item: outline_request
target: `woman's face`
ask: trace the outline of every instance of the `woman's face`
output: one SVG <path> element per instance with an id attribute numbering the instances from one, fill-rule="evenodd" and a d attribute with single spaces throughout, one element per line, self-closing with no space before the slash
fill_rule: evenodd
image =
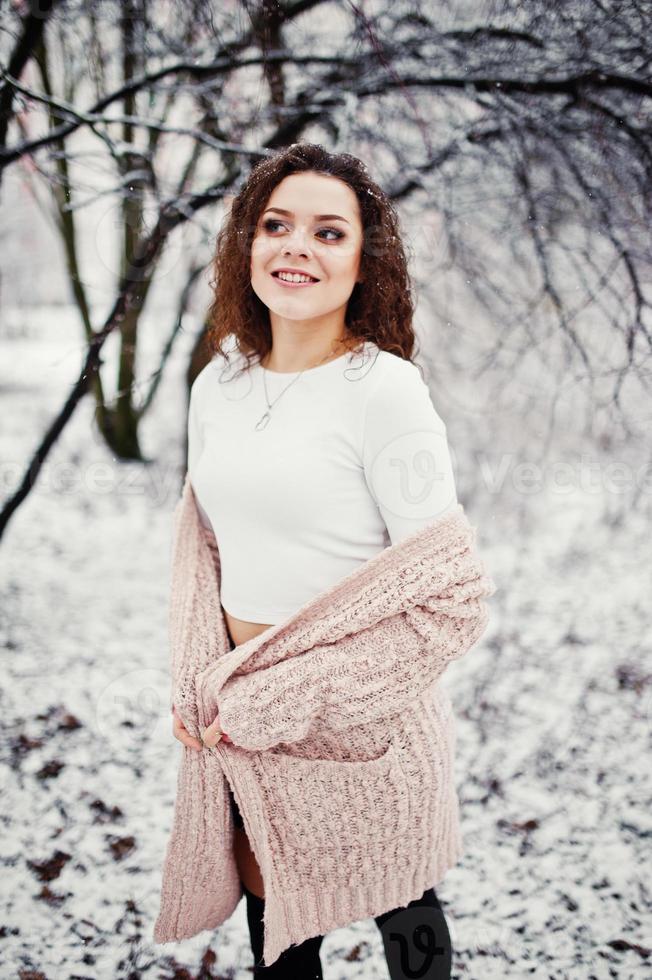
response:
<path id="1" fill-rule="evenodd" d="M 339 310 L 344 323 L 344 311 L 359 274 L 362 249 L 363 233 L 357 196 L 348 185 L 336 178 L 311 172 L 288 175 L 274 189 L 259 218 L 251 250 L 251 282 L 254 292 L 268 308 L 271 316 L 303 321 L 322 318 Z M 299 269 L 312 277 L 310 284 L 283 283 L 277 276 L 278 269 Z"/>

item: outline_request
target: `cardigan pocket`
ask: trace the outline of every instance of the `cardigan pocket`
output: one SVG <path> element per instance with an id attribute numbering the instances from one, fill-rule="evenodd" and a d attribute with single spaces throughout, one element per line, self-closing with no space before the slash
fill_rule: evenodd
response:
<path id="1" fill-rule="evenodd" d="M 263 795 L 262 804 L 269 820 L 280 839 L 294 851 L 314 855 L 315 850 L 328 851 L 344 860 L 350 857 L 352 850 L 379 849 L 404 836 L 410 825 L 408 782 L 394 744 L 390 743 L 382 755 L 372 760 L 354 761 L 306 758 L 274 749 L 257 753 L 259 787 Z"/>

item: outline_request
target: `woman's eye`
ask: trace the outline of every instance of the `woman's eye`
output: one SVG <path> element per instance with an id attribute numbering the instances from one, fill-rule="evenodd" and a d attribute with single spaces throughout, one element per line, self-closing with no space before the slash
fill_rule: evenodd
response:
<path id="1" fill-rule="evenodd" d="M 272 219 L 267 219 L 264 223 L 263 227 L 269 231 L 273 230 L 272 226 L 279 225 L 282 223 Z"/>
<path id="2" fill-rule="evenodd" d="M 335 239 L 329 239 L 332 240 L 337 240 L 344 237 L 344 233 L 337 229 L 331 228 L 323 228 L 325 229 L 320 229 L 320 231 L 332 233 L 335 237 Z"/>
<path id="3" fill-rule="evenodd" d="M 317 234 L 325 233 L 329 233 L 336 237 L 327 240 L 332 241 L 341 239 L 345 234 L 338 229 L 332 228 L 323 228 L 318 230 Z M 264 220 L 263 226 L 265 230 L 273 233 L 276 229 L 276 226 L 284 227 L 283 223 L 277 220 L 271 219 Z"/>

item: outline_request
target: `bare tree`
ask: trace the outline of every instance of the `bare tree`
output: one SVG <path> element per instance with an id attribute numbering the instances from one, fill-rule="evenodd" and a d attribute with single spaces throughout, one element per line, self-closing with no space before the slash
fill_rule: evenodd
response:
<path id="1" fill-rule="evenodd" d="M 30 9 L 21 19 L 18 31 L 12 33 L 10 46 L 6 63 L 8 77 L 20 77 L 26 65 L 33 55 L 35 49 L 41 44 L 45 23 L 57 4 L 57 0 L 42 0 L 35 9 Z M 6 77 L 0 85 L 0 147 L 4 149 L 9 123 L 13 116 L 14 88 Z"/>

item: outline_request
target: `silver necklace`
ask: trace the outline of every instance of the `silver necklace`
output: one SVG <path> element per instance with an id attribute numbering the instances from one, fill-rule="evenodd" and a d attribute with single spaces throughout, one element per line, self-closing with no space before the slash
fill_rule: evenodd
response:
<path id="1" fill-rule="evenodd" d="M 272 408 L 282 396 L 308 368 L 302 369 L 296 376 L 280 393 L 274 400 L 270 403 L 267 391 L 265 375 L 265 370 L 263 367 L 263 384 L 267 408 L 254 427 L 257 432 L 265 428 L 271 419 L 271 412 Z M 315 365 L 310 368 L 319 366 L 333 354 L 342 341 L 336 341 L 327 354 Z"/>

